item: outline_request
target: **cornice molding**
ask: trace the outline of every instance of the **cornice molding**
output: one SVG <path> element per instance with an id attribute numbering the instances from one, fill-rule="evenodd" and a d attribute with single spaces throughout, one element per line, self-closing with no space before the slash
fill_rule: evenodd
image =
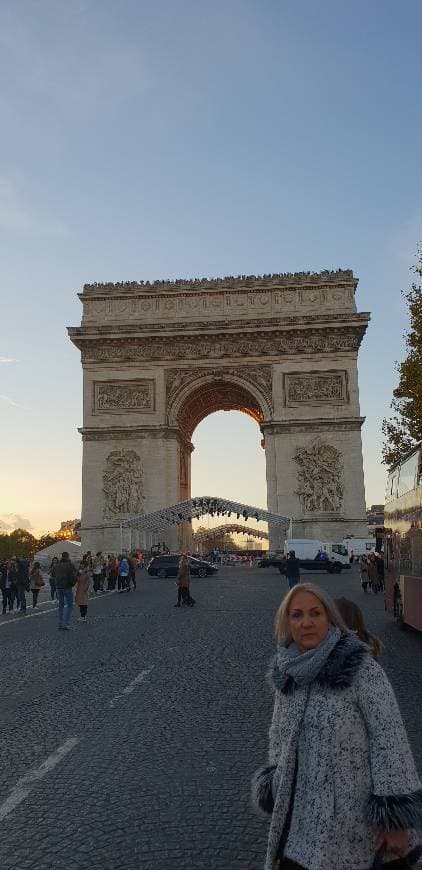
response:
<path id="1" fill-rule="evenodd" d="M 258 318 L 213 320 L 209 318 L 192 322 L 180 321 L 163 322 L 159 320 L 155 322 L 129 321 L 120 323 L 115 321 L 103 322 L 94 322 L 84 321 L 83 325 L 75 327 L 67 327 L 68 335 L 75 344 L 79 341 L 93 339 L 101 336 L 105 338 L 112 337 L 120 338 L 153 336 L 158 333 L 171 335 L 178 334 L 190 334 L 194 335 L 201 332 L 215 333 L 219 335 L 258 330 L 270 333 L 275 330 L 295 328 L 336 328 L 356 325 L 367 326 L 371 318 L 370 312 L 356 312 L 344 311 L 340 313 L 327 311 L 321 314 L 304 314 Z"/>
<path id="2" fill-rule="evenodd" d="M 194 449 L 194 445 L 186 439 L 181 431 L 178 427 L 158 426 L 153 426 L 121 427 L 117 426 L 97 427 L 81 427 L 77 430 L 82 436 L 83 442 L 92 441 L 100 441 L 104 442 L 117 441 L 150 439 L 153 438 L 163 440 L 176 441 L 191 453 Z"/>
<path id="3" fill-rule="evenodd" d="M 330 419 L 323 419 L 293 420 L 266 422 L 259 425 L 264 436 L 274 434 L 306 433 L 310 435 L 314 433 L 323 432 L 360 431 L 366 417 L 359 417 L 357 418 L 346 418 L 334 420 Z"/>
<path id="4" fill-rule="evenodd" d="M 264 331 L 229 333 L 214 335 L 193 335 L 159 336 L 152 340 L 146 337 L 125 337 L 123 341 L 115 338 L 103 339 L 76 335 L 74 330 L 69 333 L 73 342 L 82 352 L 82 362 L 111 362 L 140 361 L 161 363 L 167 360 L 213 360 L 275 357 L 294 355 L 325 354 L 348 352 L 357 353 L 366 329 L 366 323 L 354 326 L 340 327 L 333 329 L 305 329 L 275 330 L 269 333 Z"/>

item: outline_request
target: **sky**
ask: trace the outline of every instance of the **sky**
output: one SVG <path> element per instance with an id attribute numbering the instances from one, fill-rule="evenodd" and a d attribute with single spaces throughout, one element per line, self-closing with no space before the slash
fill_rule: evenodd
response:
<path id="1" fill-rule="evenodd" d="M 359 357 L 360 386 L 367 504 L 383 502 L 385 471 L 381 463 L 382 426 L 396 381 L 395 362 L 403 357 L 407 312 L 400 291 L 409 286 L 417 243 L 422 239 L 421 174 L 422 4 L 417 0 L 299 0 L 148 0 L 0 0 L 0 295 L 0 526 L 13 526 L 22 518 L 37 532 L 58 527 L 61 520 L 80 516 L 82 377 L 79 354 L 67 337 L 66 326 L 80 323 L 81 306 L 76 294 L 85 282 L 249 274 L 351 267 L 359 279 L 357 308 L 373 314 Z M 193 493 L 222 495 L 266 506 L 265 470 L 258 426 L 243 414 L 219 412 L 203 420 L 194 434 Z"/>

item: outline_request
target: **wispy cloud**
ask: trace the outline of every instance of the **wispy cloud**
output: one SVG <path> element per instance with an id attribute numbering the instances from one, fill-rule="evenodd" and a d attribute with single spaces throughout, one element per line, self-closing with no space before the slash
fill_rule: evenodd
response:
<path id="1" fill-rule="evenodd" d="M 0 176 L 0 227 L 7 230 L 21 231 L 43 235 L 61 235 L 67 232 L 66 227 L 59 220 L 47 216 L 41 211 L 34 209 L 29 205 L 13 180 L 6 176 Z"/>
<path id="2" fill-rule="evenodd" d="M 29 519 L 21 515 L 15 514 L 4 514 L 0 516 L 0 530 L 7 532 L 15 530 L 21 528 L 28 530 L 32 529 L 32 525 Z"/>
<path id="3" fill-rule="evenodd" d="M 2 400 L 14 407 L 16 407 L 26 411 L 30 409 L 20 404 L 15 402 L 7 396 L 0 394 L 0 400 Z"/>
<path id="4" fill-rule="evenodd" d="M 17 362 L 19 361 L 15 358 L 6 357 L 0 356 L 0 364 L 3 363 L 12 363 Z"/>

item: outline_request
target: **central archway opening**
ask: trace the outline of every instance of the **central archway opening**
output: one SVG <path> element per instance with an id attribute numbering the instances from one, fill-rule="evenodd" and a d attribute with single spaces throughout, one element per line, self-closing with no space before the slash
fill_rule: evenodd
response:
<path id="1" fill-rule="evenodd" d="M 193 433 L 199 424 L 210 415 L 219 411 L 239 411 L 253 419 L 258 424 L 264 420 L 264 414 L 257 399 L 241 385 L 219 380 L 201 385 L 189 395 L 179 412 L 178 418 L 179 424 L 187 437 L 192 438 Z"/>
<path id="2" fill-rule="evenodd" d="M 176 394 L 169 418 L 177 424 L 186 443 L 192 444 L 193 451 L 180 447 L 180 501 L 197 496 L 210 495 L 267 509 L 266 460 L 260 426 L 269 416 L 268 406 L 265 398 L 256 386 L 236 376 L 208 372 L 203 374 L 199 372 L 195 381 Z M 218 524 L 218 518 L 208 517 L 206 521 L 207 528 Z M 250 537 L 251 549 L 259 549 L 260 543 L 258 539 Z M 267 531 L 266 523 L 259 523 L 260 531 Z M 196 531 L 197 521 L 192 521 L 192 530 Z M 243 538 L 240 544 L 246 545 Z"/>

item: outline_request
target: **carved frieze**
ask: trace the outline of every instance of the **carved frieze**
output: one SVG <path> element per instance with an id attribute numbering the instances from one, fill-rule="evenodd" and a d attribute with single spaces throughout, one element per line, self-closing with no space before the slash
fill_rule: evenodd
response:
<path id="1" fill-rule="evenodd" d="M 137 515 L 143 512 L 145 497 L 144 491 L 143 472 L 140 456 L 133 450 L 113 450 L 108 456 L 103 475 L 103 486 L 105 515 Z"/>
<path id="2" fill-rule="evenodd" d="M 155 383 L 153 379 L 140 379 L 127 381 L 119 380 L 94 382 L 94 413 L 125 413 L 129 411 L 144 413 L 155 412 Z"/>
<path id="3" fill-rule="evenodd" d="M 303 310 L 339 309 L 351 311 L 355 311 L 354 290 L 346 285 L 335 288 L 325 284 L 317 286 L 293 287 L 289 289 L 259 288 L 241 291 L 237 289 L 223 291 L 199 290 L 195 293 L 179 291 L 170 295 L 161 294 L 155 297 L 150 295 L 118 296 L 114 298 L 84 298 L 84 321 L 126 321 L 135 318 L 143 322 L 176 322 L 181 319 L 195 322 L 205 317 L 209 320 L 225 318 L 228 314 L 242 318 L 267 318 L 272 316 L 291 315 L 300 316 Z"/>
<path id="4" fill-rule="evenodd" d="M 183 387 L 204 377 L 213 378 L 220 381 L 234 377 L 241 379 L 247 385 L 249 384 L 258 388 L 260 392 L 264 394 L 270 408 L 272 407 L 272 366 L 239 366 L 237 367 L 226 367 L 214 368 L 204 367 L 174 369 L 166 370 L 167 408 L 171 406 L 178 393 Z"/>
<path id="5" fill-rule="evenodd" d="M 305 404 L 311 405 L 328 404 L 345 404 L 348 400 L 346 371 L 339 372 L 303 373 L 292 373 L 286 374 L 284 384 L 285 404 L 289 407 Z"/>
<path id="6" fill-rule="evenodd" d="M 232 336 L 199 335 L 183 336 L 179 335 L 154 337 L 152 341 L 148 338 L 125 338 L 121 341 L 111 339 L 107 341 L 86 339 L 81 342 L 83 361 L 133 361 L 146 360 L 153 361 L 172 360 L 221 359 L 228 357 L 262 357 L 297 354 L 305 355 L 315 353 L 353 352 L 358 351 L 366 326 L 330 329 L 278 331 L 251 333 L 237 333 Z"/>
<path id="7" fill-rule="evenodd" d="M 333 446 L 317 438 L 311 445 L 298 449 L 293 457 L 298 466 L 297 478 L 298 482 L 297 494 L 300 500 L 304 513 L 336 513 L 340 511 L 342 505 L 344 488 L 342 480 L 343 470 L 343 458 L 341 453 Z"/>

